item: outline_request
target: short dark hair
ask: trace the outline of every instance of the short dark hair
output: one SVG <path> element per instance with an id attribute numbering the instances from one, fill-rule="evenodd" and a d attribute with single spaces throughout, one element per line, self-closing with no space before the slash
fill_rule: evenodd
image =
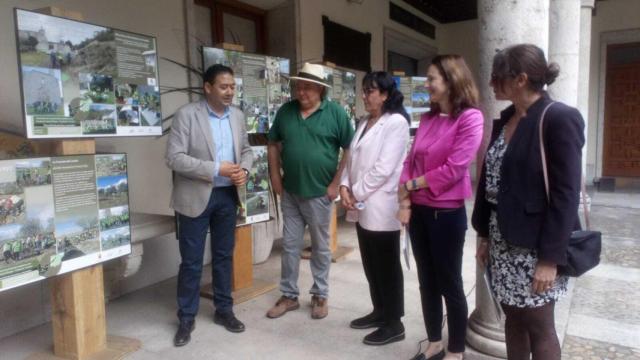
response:
<path id="1" fill-rule="evenodd" d="M 403 105 L 404 97 L 402 93 L 398 90 L 396 82 L 392 76 L 388 72 L 380 71 L 372 72 L 366 74 L 362 81 L 363 92 L 369 89 L 378 89 L 379 93 L 387 93 L 387 98 L 382 105 L 382 114 L 388 113 L 392 114 L 397 113 L 403 116 L 407 121 L 411 120 Z"/>
<path id="2" fill-rule="evenodd" d="M 213 85 L 218 75 L 223 74 L 230 74 L 232 77 L 234 74 L 233 70 L 229 67 L 221 64 L 214 64 L 208 68 L 203 75 L 203 84 L 207 82 Z"/>
<path id="3" fill-rule="evenodd" d="M 494 86 L 501 87 L 506 79 L 513 78 L 523 73 L 527 75 L 529 87 L 532 91 L 540 92 L 545 86 L 553 83 L 559 74 L 560 69 L 557 63 L 547 63 L 543 50 L 537 46 L 532 44 L 518 44 L 506 48 L 496 53 L 493 60 L 492 73 L 491 80 Z"/>

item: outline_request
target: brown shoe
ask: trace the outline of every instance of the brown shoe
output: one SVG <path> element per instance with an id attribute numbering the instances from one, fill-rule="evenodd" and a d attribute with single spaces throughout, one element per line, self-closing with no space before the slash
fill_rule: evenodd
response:
<path id="1" fill-rule="evenodd" d="M 314 319 L 320 319 L 325 318 L 328 314 L 328 299 L 313 295 L 311 302 L 312 307 L 311 316 Z"/>
<path id="2" fill-rule="evenodd" d="M 277 318 L 285 314 L 286 312 L 298 309 L 300 305 L 297 298 L 289 298 L 285 296 L 281 296 L 274 306 L 270 309 L 268 311 L 266 315 L 269 318 Z"/>

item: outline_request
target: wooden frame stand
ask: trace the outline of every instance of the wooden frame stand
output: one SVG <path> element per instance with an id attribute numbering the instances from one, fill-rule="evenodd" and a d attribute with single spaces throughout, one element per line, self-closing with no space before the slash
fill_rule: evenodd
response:
<path id="1" fill-rule="evenodd" d="M 332 210 L 330 226 L 330 247 L 332 255 L 332 262 L 337 262 L 344 259 L 347 255 L 354 251 L 354 247 L 340 246 L 338 245 L 337 228 L 337 209 L 335 203 L 332 206 Z M 302 252 L 301 258 L 309 260 L 311 257 L 311 247 L 306 247 Z"/>
<path id="2" fill-rule="evenodd" d="M 104 291 L 103 268 L 102 264 L 98 264 L 50 279 L 51 280 L 52 327 L 53 331 L 53 353 L 40 353 L 31 355 L 26 359 L 33 360 L 72 359 L 77 360 L 109 360 L 122 359 L 125 355 L 137 351 L 141 346 L 141 342 L 136 339 L 112 336 L 107 336 L 106 331 L 105 302 Z M 66 140 L 54 142 L 52 147 L 57 155 L 72 155 L 95 154 L 95 140 Z"/>
<path id="3" fill-rule="evenodd" d="M 253 279 L 253 252 L 252 225 L 250 224 L 236 227 L 235 234 L 235 246 L 233 256 L 232 281 L 232 285 L 234 304 L 238 304 L 246 301 L 266 293 L 276 288 L 277 284 L 255 279 Z M 213 291 L 212 284 L 208 284 L 202 287 L 200 294 L 201 296 L 209 299 L 213 299 Z"/>
<path id="4" fill-rule="evenodd" d="M 103 360 L 122 359 L 125 355 L 138 350 L 141 346 L 141 342 L 136 339 L 106 336 L 106 327 L 104 287 L 102 263 L 78 270 L 52 279 L 51 284 L 52 321 L 54 348 L 54 354 L 35 354 L 29 357 L 30 360 L 51 359 Z M 95 140 L 66 140 L 54 142 L 54 151 L 59 155 L 95 154 Z"/>
<path id="5" fill-rule="evenodd" d="M 137 351 L 141 346 L 141 342 L 136 339 L 106 335 L 106 324 L 102 265 L 98 264 L 81 270 L 53 278 L 51 282 L 52 310 L 53 346 L 54 353 L 39 353 L 28 356 L 27 360 L 49 360 L 66 359 L 89 360 L 111 360 L 124 358 L 127 354 Z"/>

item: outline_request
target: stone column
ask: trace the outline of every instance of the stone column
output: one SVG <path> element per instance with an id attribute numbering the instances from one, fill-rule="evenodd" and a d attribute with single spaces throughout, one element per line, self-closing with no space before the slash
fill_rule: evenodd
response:
<path id="1" fill-rule="evenodd" d="M 579 61 L 580 39 L 580 1 L 574 0 L 550 0 L 549 22 L 550 26 L 549 31 L 549 45 L 548 58 L 550 62 L 556 62 L 560 67 L 560 74 L 553 84 L 549 86 L 548 90 L 552 98 L 571 106 L 577 106 L 578 98 L 578 83 Z"/>
<path id="2" fill-rule="evenodd" d="M 499 102 L 494 99 L 492 90 L 489 85 L 493 58 L 497 50 L 519 43 L 532 43 L 547 51 L 549 38 L 549 0 L 513 0 L 508 2 L 501 0 L 478 0 L 479 42 L 479 71 L 478 75 L 483 111 L 485 117 L 484 138 L 485 139 L 478 159 L 482 159 L 491 130 L 492 120 L 498 117 L 500 111 L 510 104 L 504 102 Z M 476 307 L 470 316 L 467 337 L 467 341 L 470 346 L 481 353 L 501 358 L 506 358 L 506 350 L 504 342 L 504 331 L 503 320 L 499 318 L 493 304 L 483 276 L 484 269 L 477 268 L 476 274 Z"/>
<path id="3" fill-rule="evenodd" d="M 578 78 L 578 90 L 577 107 L 580 111 L 585 122 L 585 127 L 584 131 L 586 142 L 583 151 L 583 172 L 586 178 L 585 180 L 588 185 L 595 174 L 589 172 L 587 168 L 587 158 L 589 141 L 588 140 L 589 110 L 590 63 L 591 49 L 591 42 L 592 14 L 595 4 L 595 0 L 581 0 L 580 25 L 579 63 Z"/>

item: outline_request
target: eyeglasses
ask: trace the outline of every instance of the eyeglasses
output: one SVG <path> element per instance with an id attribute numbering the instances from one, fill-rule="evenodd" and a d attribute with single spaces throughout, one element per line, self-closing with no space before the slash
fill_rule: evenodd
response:
<path id="1" fill-rule="evenodd" d="M 366 87 L 362 89 L 363 93 L 367 96 L 371 94 L 375 91 L 379 91 L 379 89 L 374 87 Z"/>

